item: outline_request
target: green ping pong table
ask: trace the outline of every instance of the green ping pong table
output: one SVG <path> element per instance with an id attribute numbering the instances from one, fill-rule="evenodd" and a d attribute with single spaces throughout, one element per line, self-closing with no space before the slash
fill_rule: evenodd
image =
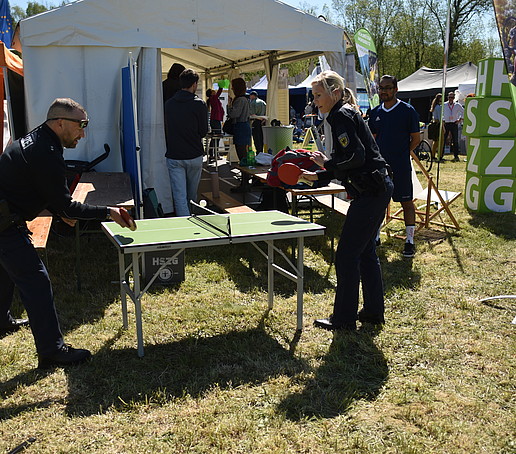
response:
<path id="1" fill-rule="evenodd" d="M 268 269 L 268 298 L 269 308 L 273 307 L 274 271 L 297 283 L 297 329 L 302 330 L 303 309 L 304 259 L 304 238 L 324 234 L 324 227 L 278 211 L 259 212 L 213 215 L 137 220 L 137 231 L 131 231 L 112 222 L 102 223 L 102 228 L 116 247 L 118 252 L 123 324 L 124 328 L 128 329 L 127 296 L 134 302 L 135 310 L 138 356 L 144 356 L 141 299 L 163 268 L 171 263 L 175 257 L 188 248 L 246 243 L 250 243 L 267 259 Z M 140 280 L 141 268 L 145 252 L 174 250 L 174 254 L 165 261 L 142 289 Z M 281 250 L 274 245 L 274 240 L 297 239 L 296 263 L 292 262 Z M 281 255 L 291 269 L 285 269 L 274 262 L 274 253 Z M 133 281 L 132 287 L 127 276 L 132 271 Z M 266 249 L 256 243 L 266 242 Z"/>

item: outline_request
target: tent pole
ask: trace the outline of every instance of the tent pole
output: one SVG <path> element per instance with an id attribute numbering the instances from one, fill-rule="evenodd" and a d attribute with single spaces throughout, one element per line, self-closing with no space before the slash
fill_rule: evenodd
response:
<path id="1" fill-rule="evenodd" d="M 451 0 L 448 0 L 447 9 L 447 16 L 444 49 L 443 75 L 442 82 L 442 91 L 440 119 L 440 123 L 438 151 L 438 156 L 440 156 L 443 145 L 444 139 L 443 126 L 445 99 L 447 72 L 449 45 L 450 22 L 451 18 Z M 440 157 L 437 163 L 437 167 L 436 188 L 438 189 L 439 185 L 440 167 Z M 444 149 L 443 152 L 444 155 Z"/>
<path id="2" fill-rule="evenodd" d="M 5 67 L 2 67 L 3 71 L 5 98 L 7 102 L 7 112 L 8 124 L 10 136 L 10 142 L 14 141 L 15 132 L 14 127 L 14 118 L 12 112 L 12 103 L 10 93 L 10 88 L 8 78 L 8 72 L 9 68 Z M 3 150 L 3 142 L 5 139 L 3 136 L 3 128 L 2 130 L 2 142 L 0 142 L 2 145 L 2 152 Z"/>
<path id="3" fill-rule="evenodd" d="M 137 64 L 133 57 L 132 52 L 129 52 L 129 60 L 131 88 L 132 92 L 133 110 L 135 134 L 135 141 L 136 155 L 138 179 L 138 185 L 139 205 L 137 208 L 139 219 L 143 219 L 143 206 L 142 175 L 141 166 L 140 147 L 138 129 L 137 98 Z"/>

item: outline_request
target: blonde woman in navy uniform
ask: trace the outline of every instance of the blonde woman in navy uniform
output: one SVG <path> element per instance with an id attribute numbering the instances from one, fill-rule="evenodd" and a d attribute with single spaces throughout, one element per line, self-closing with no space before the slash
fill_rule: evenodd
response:
<path id="1" fill-rule="evenodd" d="M 330 330 L 355 330 L 357 318 L 362 323 L 384 324 L 384 291 L 380 265 L 376 250 L 375 237 L 384 217 L 386 208 L 391 197 L 393 185 L 387 166 L 368 127 L 363 120 L 352 92 L 345 87 L 344 78 L 332 71 L 324 71 L 316 77 L 312 83 L 312 91 L 315 103 L 321 112 L 328 114 L 327 121 L 331 127 L 333 143 L 330 160 L 320 152 L 313 158 L 315 162 L 326 169 L 315 172 L 304 171 L 302 177 L 312 181 L 337 179 L 341 180 L 352 199 L 342 231 L 336 253 L 336 264 L 337 284 L 333 312 L 329 317 L 315 320 L 315 326 Z M 360 284 L 362 282 L 363 308 L 358 313 Z"/>

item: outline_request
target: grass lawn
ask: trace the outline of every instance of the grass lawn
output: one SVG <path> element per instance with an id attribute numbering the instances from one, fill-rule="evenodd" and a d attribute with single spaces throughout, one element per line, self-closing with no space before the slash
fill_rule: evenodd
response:
<path id="1" fill-rule="evenodd" d="M 386 288 L 386 323 L 382 330 L 361 329 L 356 333 L 333 334 L 313 327 L 311 320 L 331 313 L 335 281 L 328 235 L 306 240 L 304 331 L 295 335 L 295 284 L 278 276 L 274 310 L 267 312 L 267 276 L 265 260 L 249 244 L 186 251 L 186 280 L 174 287 L 153 289 L 143 300 L 145 358 L 137 358 L 133 308 L 130 306 L 130 330 L 122 330 L 116 251 L 102 234 L 83 237 L 82 292 L 76 291 L 72 235 L 52 235 L 48 249 L 48 264 L 65 339 L 73 345 L 93 350 L 93 361 L 74 368 L 39 371 L 29 328 L 0 339 L 0 452 L 7 452 L 30 437 L 37 439 L 25 452 L 39 453 L 496 453 L 516 453 L 516 325 L 510 324 L 516 313 L 516 301 L 505 299 L 482 304 L 478 300 L 493 295 L 516 294 L 516 216 L 504 214 L 477 215 L 464 209 L 462 197 L 451 206 L 462 230 L 427 230 L 416 235 L 417 253 L 413 260 L 401 257 L 402 240 L 385 235 L 379 248 Z M 464 191 L 465 162 L 442 164 L 439 188 Z M 319 214 L 315 222 L 328 226 L 328 234 L 338 235 L 343 219 L 327 212 Z M 389 224 L 390 234 L 404 233 L 400 222 Z M 24 313 L 18 302 L 15 309 L 18 316 Z"/>

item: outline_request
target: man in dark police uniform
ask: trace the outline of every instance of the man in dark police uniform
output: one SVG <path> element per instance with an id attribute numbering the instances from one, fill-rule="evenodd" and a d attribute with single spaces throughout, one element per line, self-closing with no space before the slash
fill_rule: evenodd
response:
<path id="1" fill-rule="evenodd" d="M 87 205 L 72 201 L 66 181 L 63 147 L 75 148 L 80 139 L 85 136 L 85 129 L 89 122 L 85 108 L 68 97 L 55 100 L 49 108 L 46 121 L 28 134 L 11 144 L 0 156 L 0 336 L 4 336 L 30 323 L 39 359 L 38 367 L 45 368 L 57 365 L 63 366 L 80 363 L 90 358 L 92 354 L 87 350 L 74 348 L 64 342 L 56 312 L 51 284 L 47 271 L 32 244 L 26 222 L 35 218 L 42 210 L 47 209 L 53 213 L 67 218 L 97 220 L 112 220 L 124 227 L 129 227 L 122 217 L 123 208 Z M 28 315 L 28 320 L 13 318 L 10 312 L 15 286 Z"/>

